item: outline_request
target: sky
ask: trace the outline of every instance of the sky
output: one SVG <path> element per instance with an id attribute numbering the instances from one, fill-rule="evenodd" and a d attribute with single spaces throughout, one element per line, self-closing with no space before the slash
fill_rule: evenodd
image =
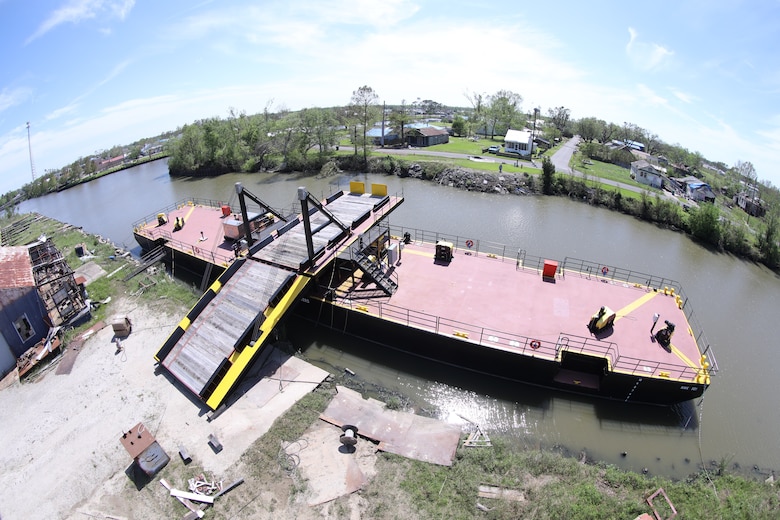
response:
<path id="1" fill-rule="evenodd" d="M 780 0 L 685 0 L 630 3 L 607 1 L 506 2 L 453 0 L 218 0 L 0 0 L 0 194 L 32 181 L 31 154 L 36 177 L 99 151 L 159 134 L 206 117 L 226 117 L 231 108 L 245 113 L 346 105 L 357 88 L 368 85 L 389 105 L 428 99 L 450 106 L 469 106 L 469 96 L 508 90 L 522 95 L 524 112 L 562 106 L 570 109 L 572 118 L 595 117 L 621 125 L 626 122 L 645 128 L 662 139 L 728 165 L 750 160 L 760 180 L 780 184 Z"/>

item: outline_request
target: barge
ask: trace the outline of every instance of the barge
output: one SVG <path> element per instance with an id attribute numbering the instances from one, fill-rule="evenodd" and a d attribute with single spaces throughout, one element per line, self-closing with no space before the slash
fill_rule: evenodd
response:
<path id="1" fill-rule="evenodd" d="M 244 237 L 215 247 L 231 253 L 222 256 L 201 254 L 200 229 L 216 230 L 232 213 L 184 203 L 164 216 L 185 212 L 188 228 L 202 211 L 202 225 L 193 226 L 192 242 L 174 246 L 179 255 L 191 256 L 222 272 L 156 354 L 155 359 L 213 410 L 223 403 L 249 365 L 261 356 L 277 324 L 291 311 L 313 323 L 368 340 L 365 348 L 377 343 L 409 354 L 501 378 L 568 392 L 631 403 L 670 405 L 701 397 L 718 371 L 718 364 L 679 282 L 610 265 L 572 258 L 550 259 L 476 239 L 390 226 L 387 216 L 403 202 L 403 197 L 387 195 L 387 186 L 352 182 L 349 189 L 317 202 L 300 187 L 301 212 L 293 219 L 276 214 L 260 229 L 254 229 L 239 189 Z M 161 221 L 137 227 L 137 236 L 168 224 Z"/>
<path id="2" fill-rule="evenodd" d="M 633 403 L 669 405 L 701 397 L 718 369 L 714 354 L 694 316 L 690 304 L 679 282 L 610 265 L 566 257 L 561 260 L 548 259 L 475 239 L 442 235 L 420 230 L 385 226 L 381 237 L 371 242 L 379 247 L 367 253 L 378 260 L 366 268 L 352 259 L 338 259 L 295 311 L 316 324 L 360 337 L 410 354 L 505 379 L 586 395 Z M 394 280 L 395 291 L 378 290 L 372 280 L 371 268 Z"/>

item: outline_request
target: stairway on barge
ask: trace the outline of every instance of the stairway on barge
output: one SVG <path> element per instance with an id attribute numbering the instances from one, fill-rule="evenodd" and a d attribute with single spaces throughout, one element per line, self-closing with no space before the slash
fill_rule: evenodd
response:
<path id="1" fill-rule="evenodd" d="M 380 265 L 363 252 L 356 252 L 354 256 L 354 262 L 359 266 L 363 273 L 367 276 L 380 288 L 390 297 L 398 289 L 398 284 L 387 275 L 382 269 Z"/>

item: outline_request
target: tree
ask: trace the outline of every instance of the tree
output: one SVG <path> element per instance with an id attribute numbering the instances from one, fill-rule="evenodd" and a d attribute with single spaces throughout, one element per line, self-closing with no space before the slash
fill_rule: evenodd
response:
<path id="1" fill-rule="evenodd" d="M 335 119 L 329 109 L 317 108 L 304 109 L 297 113 L 296 147 L 301 154 L 305 158 L 310 150 L 317 147 L 320 156 L 326 154 L 335 143 L 335 133 L 333 130 Z"/>
<path id="2" fill-rule="evenodd" d="M 520 122 L 519 116 L 522 116 L 521 110 L 522 96 L 511 91 L 505 90 L 501 90 L 489 97 L 489 107 L 487 111 L 487 118 L 491 139 L 497 134 L 502 135 L 513 126 L 523 126 L 525 121 Z"/>
<path id="3" fill-rule="evenodd" d="M 699 240 L 717 247 L 720 245 L 721 235 L 721 230 L 719 224 L 719 210 L 714 204 L 704 203 L 697 208 L 690 210 L 689 217 L 689 225 L 692 235 Z"/>
<path id="4" fill-rule="evenodd" d="M 578 120 L 575 126 L 576 131 L 581 137 L 585 141 L 589 143 L 597 139 L 600 134 L 600 121 L 594 117 L 589 117 Z"/>
<path id="5" fill-rule="evenodd" d="M 599 141 L 604 144 L 614 139 L 618 132 L 619 128 L 616 124 L 612 123 L 607 123 L 600 120 L 601 123 Z"/>
<path id="6" fill-rule="evenodd" d="M 363 86 L 352 93 L 351 104 L 355 111 L 357 118 L 362 126 L 362 136 L 356 136 L 359 142 L 362 146 L 364 163 L 367 163 L 367 159 L 368 139 L 366 134 L 369 128 L 369 121 L 373 125 L 373 121 L 376 117 L 378 103 L 379 97 L 370 86 Z"/>
<path id="7" fill-rule="evenodd" d="M 570 117 L 570 110 L 562 106 L 559 107 L 548 109 L 548 116 L 551 122 L 557 131 L 562 135 L 566 129 L 569 123 Z"/>
<path id="8" fill-rule="evenodd" d="M 473 93 L 469 94 L 468 92 L 464 94 L 472 106 L 472 112 L 469 116 L 467 128 L 467 135 L 470 136 L 478 133 L 485 120 L 485 115 L 487 103 L 485 94 L 479 93 Z"/>
<path id="9" fill-rule="evenodd" d="M 542 163 L 542 188 L 543 194 L 548 195 L 552 194 L 553 177 L 556 170 L 554 165 L 548 156 L 544 156 Z"/>
<path id="10" fill-rule="evenodd" d="M 734 167 L 735 170 L 741 178 L 749 186 L 756 186 L 757 182 L 757 173 L 754 167 L 750 161 L 738 161 Z"/>
<path id="11" fill-rule="evenodd" d="M 456 115 L 451 126 L 453 134 L 460 136 L 464 135 L 466 128 L 466 122 L 462 116 Z"/>
<path id="12" fill-rule="evenodd" d="M 401 140 L 401 142 L 405 142 L 405 128 L 413 121 L 413 117 L 406 105 L 405 100 L 402 100 L 401 107 L 392 111 L 390 115 L 390 122 L 391 128 L 396 129 Z"/>
<path id="13" fill-rule="evenodd" d="M 440 112 L 444 110 L 444 105 L 438 102 L 431 100 L 424 100 L 419 102 L 419 106 L 424 114 L 434 114 Z"/>
<path id="14" fill-rule="evenodd" d="M 778 240 L 780 232 L 777 213 L 774 210 L 767 215 L 765 222 L 765 229 L 763 233 L 758 236 L 758 247 L 760 256 L 765 265 L 771 268 L 777 268 L 780 264 L 780 249 L 778 246 Z"/>
<path id="15" fill-rule="evenodd" d="M 196 123 L 190 125 L 186 125 L 182 128 L 181 137 L 171 142 L 170 147 L 170 156 L 168 162 L 169 171 L 174 175 L 194 172 L 201 168 L 205 163 L 207 154 L 203 129 L 200 124 Z"/>

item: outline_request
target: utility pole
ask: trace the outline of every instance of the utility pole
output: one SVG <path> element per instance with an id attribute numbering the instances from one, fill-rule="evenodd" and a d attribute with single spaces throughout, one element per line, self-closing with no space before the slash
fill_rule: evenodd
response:
<path id="1" fill-rule="evenodd" d="M 381 145 L 384 149 L 385 143 L 385 122 L 386 108 L 386 104 L 384 101 L 383 103 L 382 117 L 381 138 Z"/>
<path id="2" fill-rule="evenodd" d="M 28 144 L 30 163 L 31 168 L 32 180 L 34 182 L 36 177 L 31 145 L 30 130 L 30 125 L 29 120 L 26 124 L 27 128 Z"/>

